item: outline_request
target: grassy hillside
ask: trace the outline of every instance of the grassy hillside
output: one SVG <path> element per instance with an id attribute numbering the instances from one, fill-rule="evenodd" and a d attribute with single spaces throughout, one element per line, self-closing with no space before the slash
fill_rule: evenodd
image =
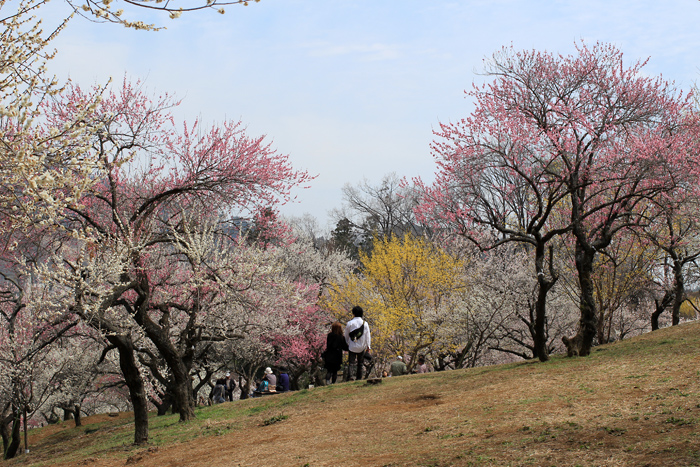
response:
<path id="1" fill-rule="evenodd" d="M 557 356 L 547 363 L 527 362 L 467 370 L 389 378 L 377 386 L 356 382 L 197 409 L 197 421 L 181 425 L 175 416 L 151 417 L 151 444 L 145 447 L 131 447 L 133 425 L 130 415 L 89 417 L 79 429 L 67 423 L 30 431 L 30 453 L 3 464 L 10 466 L 225 466 L 503 466 L 675 466 L 700 465 L 700 322 L 654 332 L 634 339 L 595 348 L 590 357 L 569 359 Z"/>

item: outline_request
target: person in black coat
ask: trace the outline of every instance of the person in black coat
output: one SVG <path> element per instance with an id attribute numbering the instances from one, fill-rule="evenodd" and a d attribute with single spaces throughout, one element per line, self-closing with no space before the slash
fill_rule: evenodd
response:
<path id="1" fill-rule="evenodd" d="M 327 336 L 327 346 L 323 355 L 324 359 L 324 366 L 327 371 L 326 376 L 326 384 L 335 384 L 337 379 L 337 374 L 342 365 L 343 351 L 347 349 L 347 344 L 344 337 L 342 326 L 339 322 L 334 322 L 331 327 L 331 331 Z"/>
<path id="2" fill-rule="evenodd" d="M 225 395 L 226 391 L 225 386 L 225 380 L 222 378 L 216 380 L 215 384 L 210 393 L 209 397 L 213 404 L 216 404 L 225 402 Z"/>
<path id="3" fill-rule="evenodd" d="M 224 383 L 224 384 L 226 391 L 225 397 L 226 401 L 233 401 L 233 393 L 236 387 L 235 381 L 231 378 L 231 376 L 230 372 L 227 372 L 225 376 Z"/>

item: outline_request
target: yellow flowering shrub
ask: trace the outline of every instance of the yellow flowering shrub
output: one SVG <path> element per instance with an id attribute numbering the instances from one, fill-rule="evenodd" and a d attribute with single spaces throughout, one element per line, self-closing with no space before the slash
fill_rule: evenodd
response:
<path id="1" fill-rule="evenodd" d="M 367 321 L 371 324 L 372 346 L 375 352 L 387 356 L 403 354 L 413 357 L 434 344 L 444 319 L 445 313 L 449 311 L 449 299 L 454 293 L 463 288 L 464 266 L 461 261 L 425 239 L 408 235 L 402 238 L 392 237 L 374 240 L 371 254 L 361 253 L 360 258 L 362 265 L 360 273 L 348 275 L 342 283 L 334 283 L 325 299 L 325 305 L 341 322 L 349 318 L 349 310 L 355 305 L 363 306 Z"/>

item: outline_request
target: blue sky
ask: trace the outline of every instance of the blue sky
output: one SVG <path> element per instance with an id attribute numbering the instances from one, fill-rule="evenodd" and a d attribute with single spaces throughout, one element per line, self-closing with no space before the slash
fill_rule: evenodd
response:
<path id="1" fill-rule="evenodd" d="M 629 61 L 651 57 L 644 72 L 675 81 L 679 88 L 688 89 L 700 76 L 700 4 L 699 0 L 467 0 L 463 1 L 423 0 L 264 0 L 247 6 L 228 6 L 224 15 L 209 11 L 186 14 L 175 20 L 143 10 L 127 10 L 127 14 L 168 27 L 158 32 L 130 31 L 114 25 L 92 23 L 77 17 L 53 44 L 60 52 L 49 69 L 60 78 L 70 77 L 83 86 L 120 78 L 142 79 L 153 92 L 168 92 L 184 99 L 176 114 L 180 120 L 199 118 L 207 123 L 240 118 L 254 135 L 267 134 L 278 151 L 290 155 L 293 165 L 319 175 L 310 189 L 297 191 L 297 202 L 281 208 L 283 215 L 313 214 L 326 227 L 330 210 L 342 206 L 341 186 L 367 180 L 376 185 L 386 173 L 431 180 L 435 166 L 428 146 L 440 121 L 456 120 L 468 114 L 472 106 L 463 91 L 481 80 L 482 61 L 502 46 L 573 53 L 575 40 L 611 42 L 620 47 Z M 67 11 L 66 3 L 56 0 L 41 12 L 49 23 Z"/>

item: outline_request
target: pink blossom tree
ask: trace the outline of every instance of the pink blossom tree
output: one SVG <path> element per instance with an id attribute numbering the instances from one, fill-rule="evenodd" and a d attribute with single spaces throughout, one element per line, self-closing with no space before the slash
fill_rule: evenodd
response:
<path id="1" fill-rule="evenodd" d="M 278 154 L 262 137 L 250 138 L 240 122 L 229 122 L 200 131 L 199 124 L 185 125 L 178 131 L 167 110 L 175 102 L 166 95 L 153 102 L 141 89 L 141 85 L 124 82 L 120 91 L 107 94 L 95 112 L 101 119 L 103 128 L 95 133 L 92 149 L 108 170 L 91 191 L 68 207 L 61 225 L 85 237 L 72 261 L 70 279 L 65 281 L 80 297 L 93 305 L 80 308 L 86 320 L 91 323 L 95 314 L 114 314 L 118 327 L 131 322 L 150 340 L 166 363 L 173 381 L 174 400 L 182 421 L 194 417 L 190 370 L 193 349 L 199 341 L 214 338 L 202 321 L 236 297 L 248 307 L 260 307 L 259 297 L 241 297 L 239 292 L 257 290 L 252 284 L 264 284 L 256 264 L 238 264 L 226 273 L 222 263 L 235 260 L 240 248 L 227 255 L 209 233 L 207 219 L 225 212 L 247 213 L 288 201 L 291 187 L 305 184 L 312 179 L 306 172 L 293 170 L 287 156 Z M 47 109 L 47 121 L 70 119 L 75 110 L 73 104 L 82 100 L 86 94 L 79 87 L 70 87 L 60 100 Z"/>
<path id="2" fill-rule="evenodd" d="M 20 0 L 15 2 L 0 2 L 0 137 L 0 174 L 4 182 L 0 187 L 0 211 L 13 220 L 14 224 L 31 222 L 38 217 L 53 217 L 66 203 L 63 198 L 74 199 L 95 179 L 93 172 L 100 169 L 98 159 L 90 158 L 98 153 L 89 150 L 93 130 L 97 129 L 91 117 L 100 93 L 93 94 L 86 100 L 72 102 L 72 120 L 63 119 L 57 127 L 41 122 L 44 112 L 43 103 L 54 98 L 61 89 L 61 84 L 47 72 L 47 65 L 57 52 L 48 47 L 67 25 L 70 18 L 47 18 L 42 22 L 40 13 L 49 0 Z M 89 0 L 83 1 L 65 0 L 75 12 L 97 22 L 111 22 L 135 29 L 159 29 L 153 25 L 145 23 L 129 13 L 145 9 L 160 12 L 174 19 L 183 13 L 199 10 L 217 10 L 222 14 L 226 5 L 247 5 L 247 0 L 204 0 L 198 2 L 131 0 Z"/>
<path id="3" fill-rule="evenodd" d="M 570 354 L 588 355 L 596 330 L 597 314 L 591 277 L 596 254 L 605 248 L 622 229 L 646 222 L 642 214 L 643 204 L 667 191 L 697 186 L 697 120 L 688 97 L 660 78 L 648 77 L 641 72 L 645 62 L 624 65 L 621 51 L 611 45 L 601 44 L 579 44 L 575 55 L 566 56 L 534 51 L 517 52 L 511 47 L 494 54 L 485 71 L 494 80 L 467 93 L 476 100 L 476 108 L 470 117 L 457 123 L 442 124 L 433 148 L 438 167 L 436 181 L 427 194 L 422 212 L 436 211 L 440 220 L 478 242 L 485 235 L 497 233 L 499 241 L 519 241 L 533 245 L 536 251 L 536 267 L 542 293 L 546 291 L 543 241 L 569 233 L 575 237 L 575 261 L 580 291 L 580 321 L 577 336 L 564 339 Z M 556 276 L 551 269 L 546 283 L 556 281 Z"/>
<path id="4" fill-rule="evenodd" d="M 256 241 L 258 259 L 249 262 L 253 264 L 265 264 L 261 255 L 269 257 L 277 269 L 275 282 L 266 287 L 266 292 L 274 298 L 274 302 L 262 313 L 256 314 L 265 320 L 256 325 L 252 333 L 249 325 L 243 339 L 228 344 L 225 353 L 231 356 L 230 362 L 245 381 L 242 390 L 242 397 L 249 392 L 252 380 L 261 366 L 273 365 L 286 367 L 289 371 L 293 387 L 304 373 L 315 374 L 320 362 L 320 355 L 325 345 L 325 336 L 332 318 L 317 306 L 318 298 L 331 281 L 352 268 L 352 263 L 345 254 L 317 248 L 312 239 L 298 229 L 292 232 L 275 229 L 265 229 L 266 235 Z M 269 234 L 276 232 L 271 239 Z"/>
<path id="5" fill-rule="evenodd" d="M 289 368 L 292 387 L 298 387 L 298 380 L 301 375 L 308 372 L 313 377 L 318 367 L 326 342 L 326 333 L 329 328 L 328 324 L 330 320 L 328 314 L 319 309 L 316 304 L 317 294 L 316 288 L 297 283 L 298 292 L 306 295 L 307 306 L 303 308 L 299 307 L 287 311 L 287 315 L 284 325 L 287 332 L 274 331 L 264 338 L 275 348 L 275 364 Z M 289 332 L 290 328 L 295 332 Z"/>

